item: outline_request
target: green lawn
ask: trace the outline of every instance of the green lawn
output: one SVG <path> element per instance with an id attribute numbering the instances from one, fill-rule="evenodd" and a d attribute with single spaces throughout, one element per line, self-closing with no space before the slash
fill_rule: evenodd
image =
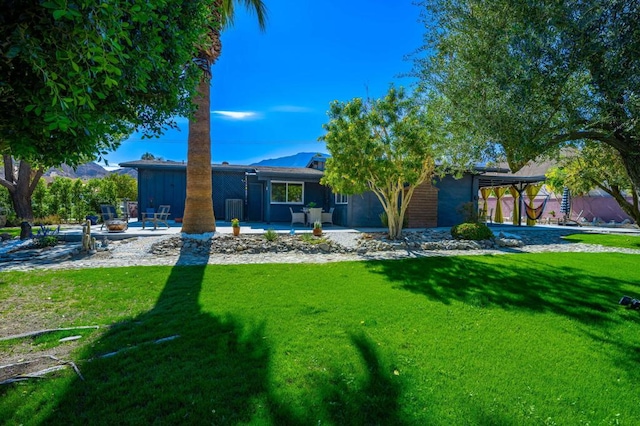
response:
<path id="1" fill-rule="evenodd" d="M 9 234 L 12 238 L 20 235 L 21 229 L 20 227 L 3 227 L 5 228 L 0 228 L 0 233 L 4 233 Z"/>
<path id="2" fill-rule="evenodd" d="M 618 234 L 594 234 L 583 233 L 579 234 L 574 234 L 563 237 L 567 240 L 578 243 L 597 244 L 610 247 L 615 247 L 635 249 L 640 249 L 640 236 L 636 235 Z"/>
<path id="3" fill-rule="evenodd" d="M 67 370 L 50 379 L 0 387 L 0 418 L 9 424 L 243 424 L 428 425 L 477 424 L 511 425 L 544 424 L 637 424 L 640 414 L 640 313 L 617 305 L 621 295 L 640 296 L 640 275 L 637 255 L 549 253 L 479 257 L 426 258 L 402 261 L 332 263 L 324 265 L 248 265 L 192 267 L 144 267 L 56 272 L 0 273 L 0 298 L 3 322 L 37 314 L 51 326 L 113 324 L 107 329 L 87 334 L 101 337 L 74 354 L 86 381 Z M 171 336 L 180 336 L 160 343 L 154 341 Z M 98 358 L 117 350 L 114 356 Z"/>

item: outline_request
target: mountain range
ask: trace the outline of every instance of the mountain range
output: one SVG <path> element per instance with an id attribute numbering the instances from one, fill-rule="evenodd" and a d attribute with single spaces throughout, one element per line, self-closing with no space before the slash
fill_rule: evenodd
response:
<path id="1" fill-rule="evenodd" d="M 262 160 L 256 163 L 250 164 L 253 166 L 264 166 L 287 167 L 306 167 L 309 163 L 312 158 L 317 155 L 326 158 L 331 157 L 327 154 L 320 153 L 314 152 L 303 152 L 292 155 L 270 159 Z"/>
<path id="2" fill-rule="evenodd" d="M 123 168 L 109 171 L 97 163 L 91 162 L 78 166 L 75 170 L 70 166 L 64 164 L 58 167 L 48 169 L 44 174 L 45 177 L 53 178 L 56 177 L 65 177 L 74 179 L 79 178 L 84 179 L 101 178 L 113 173 L 120 174 L 127 174 L 137 179 L 137 170 L 128 168 Z"/>
<path id="3" fill-rule="evenodd" d="M 78 166 L 75 170 L 70 166 L 66 165 L 48 169 L 43 175 L 48 178 L 61 177 L 65 177 L 74 179 L 79 178 L 84 179 L 101 178 L 113 173 L 122 174 L 127 174 L 137 179 L 137 170 L 129 168 L 123 168 L 110 171 L 96 163 L 92 162 Z M 306 167 L 314 156 L 320 155 L 325 158 L 329 158 L 328 154 L 313 152 L 303 152 L 292 155 L 267 159 L 251 164 L 253 166 L 293 167 Z M 0 176 L 4 174 L 0 167 Z"/>

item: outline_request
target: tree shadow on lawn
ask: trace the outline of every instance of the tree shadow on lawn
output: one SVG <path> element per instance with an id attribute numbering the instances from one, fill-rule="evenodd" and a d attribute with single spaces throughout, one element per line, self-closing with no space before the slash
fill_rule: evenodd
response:
<path id="1" fill-rule="evenodd" d="M 265 338 L 265 323 L 249 326 L 229 316 L 221 317 L 202 311 L 198 300 L 203 283 L 212 283 L 206 278 L 207 258 L 202 258 L 199 266 L 177 266 L 173 268 L 153 309 L 130 320 L 115 325 L 79 358 L 91 360 L 79 366 L 85 380 L 72 379 L 62 395 L 43 404 L 51 404 L 51 411 L 43 424 L 233 424 L 248 423 L 261 419 L 267 423 L 298 425 L 317 424 L 320 419 L 331 419 L 337 424 L 377 424 L 402 425 L 399 402 L 400 386 L 389 368 L 384 367 L 374 344 L 362 336 L 352 336 L 352 343 L 361 355 L 368 376 L 356 379 L 364 386 L 356 388 L 344 386 L 339 368 L 332 374 L 319 377 L 319 387 L 313 390 L 314 396 L 320 395 L 320 405 L 304 407 L 305 415 L 293 414 L 288 401 L 279 401 L 270 387 L 270 349 Z M 189 262 L 193 262 L 193 254 L 185 254 Z"/>
<path id="2" fill-rule="evenodd" d="M 249 421 L 255 412 L 255 398 L 267 391 L 268 350 L 263 339 L 264 324 L 249 328 L 232 317 L 223 318 L 201 311 L 198 299 L 205 276 L 207 258 L 203 258 L 200 266 L 174 266 L 153 309 L 129 321 L 117 324 L 81 358 L 92 360 L 80 366 L 86 381 L 75 380 L 55 408 L 47 422 L 57 424 L 144 424 L 159 423 L 180 424 L 184 423 L 233 424 Z"/>
<path id="3" fill-rule="evenodd" d="M 445 257 L 369 262 L 368 266 L 374 272 L 385 276 L 399 288 L 423 295 L 432 300 L 448 304 L 457 301 L 479 306 L 515 309 L 537 312 L 553 312 L 589 324 L 606 323 L 613 320 L 610 314 L 613 310 L 619 309 L 618 302 L 626 287 L 637 285 L 634 283 L 590 274 L 585 262 L 596 262 L 596 256 L 571 262 L 576 266 L 566 266 L 567 262 L 559 260 L 557 265 L 541 264 L 538 259 L 528 255 L 513 255 L 504 266 L 494 261 L 495 257 Z M 558 259 L 566 259 L 566 255 L 559 254 Z"/>
<path id="4" fill-rule="evenodd" d="M 350 335 L 351 342 L 358 352 L 364 364 L 365 376 L 356 378 L 357 383 L 345 379 L 337 372 L 329 380 L 325 380 L 316 390 L 322 404 L 320 411 L 328 424 L 343 425 L 386 425 L 401 426 L 410 423 L 403 418 L 399 401 L 402 392 L 401 378 L 395 375 L 393 367 L 383 361 L 375 343 L 362 333 Z M 321 424 L 316 413 L 306 413 L 307 415 L 297 415 L 290 410 L 285 401 L 280 401 L 271 394 L 270 403 L 274 424 L 283 425 L 302 425 Z"/>

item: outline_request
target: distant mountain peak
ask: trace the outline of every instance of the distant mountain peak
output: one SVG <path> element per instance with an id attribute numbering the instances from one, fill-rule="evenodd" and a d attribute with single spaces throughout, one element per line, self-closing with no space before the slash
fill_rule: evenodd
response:
<path id="1" fill-rule="evenodd" d="M 87 163 L 77 166 L 75 170 L 70 166 L 64 164 L 60 166 L 51 168 L 45 171 L 44 176 L 49 178 L 60 177 L 64 177 L 74 179 L 80 178 L 85 180 L 95 178 L 102 178 L 110 174 L 128 174 L 137 179 L 137 171 L 133 169 L 118 169 L 110 171 L 105 169 L 104 167 L 94 162 Z"/>
<path id="2" fill-rule="evenodd" d="M 325 158 L 331 157 L 328 154 L 315 152 L 302 152 L 293 155 L 281 157 L 262 160 L 256 163 L 250 164 L 253 166 L 262 166 L 285 167 L 306 167 L 314 156 L 319 155 Z"/>

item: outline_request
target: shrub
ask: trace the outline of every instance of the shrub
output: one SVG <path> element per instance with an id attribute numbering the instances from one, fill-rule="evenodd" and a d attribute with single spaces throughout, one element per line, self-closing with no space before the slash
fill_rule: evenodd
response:
<path id="1" fill-rule="evenodd" d="M 314 245 L 318 244 L 325 243 L 329 240 L 323 237 L 315 237 L 311 234 L 305 233 L 300 235 L 300 238 L 303 242 Z"/>
<path id="2" fill-rule="evenodd" d="M 57 236 L 51 235 L 46 235 L 48 236 L 37 237 L 34 239 L 34 243 L 35 247 L 39 248 L 52 247 L 57 245 L 58 244 L 58 240 Z"/>
<path id="3" fill-rule="evenodd" d="M 273 228 L 269 229 L 265 232 L 264 236 L 267 241 L 272 241 L 270 242 L 277 240 L 278 236 L 278 235 Z"/>
<path id="4" fill-rule="evenodd" d="M 55 215 L 50 215 L 43 217 L 34 219 L 34 225 L 57 225 L 61 223 L 62 222 L 60 217 L 61 216 L 53 214 Z"/>
<path id="5" fill-rule="evenodd" d="M 456 239 L 473 240 L 484 240 L 493 238 L 494 236 L 492 232 L 486 224 L 482 223 L 464 223 L 453 226 L 451 229 L 451 233 L 452 237 Z"/>
<path id="6" fill-rule="evenodd" d="M 40 225 L 40 229 L 34 239 L 34 245 L 38 248 L 50 247 L 54 246 L 58 244 L 58 236 L 60 229 L 60 225 L 56 228 L 48 228 L 43 225 Z"/>

